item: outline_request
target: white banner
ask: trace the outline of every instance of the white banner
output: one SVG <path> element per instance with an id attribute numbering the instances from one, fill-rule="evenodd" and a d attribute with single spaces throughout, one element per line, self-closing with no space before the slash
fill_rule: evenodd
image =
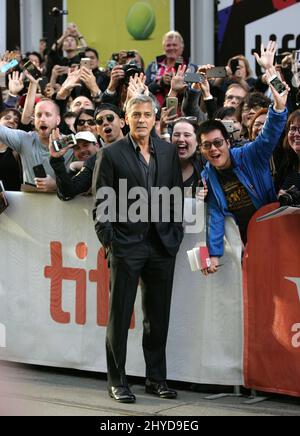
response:
<path id="1" fill-rule="evenodd" d="M 66 203 L 60 202 L 55 195 L 8 193 L 10 205 L 6 212 L 0 216 L 0 321 L 2 336 L 0 347 L 0 359 L 26 363 L 106 372 L 105 347 L 105 334 L 108 311 L 108 274 L 94 229 L 91 213 L 92 207 L 91 199 L 82 197 Z M 242 307 L 242 284 L 240 262 L 241 245 L 236 226 L 229 220 L 226 224 L 227 233 L 226 254 L 220 261 L 223 265 L 215 275 L 205 278 L 199 272 L 191 273 L 186 253 L 200 240 L 200 234 L 186 234 L 177 258 L 167 353 L 168 379 L 202 383 L 233 385 L 243 384 L 242 368 L 243 334 Z M 141 345 L 142 339 L 142 316 L 139 292 L 135 308 L 135 322 L 129 334 L 126 372 L 131 375 L 144 376 L 145 368 Z"/>
<path id="2" fill-rule="evenodd" d="M 276 39 L 280 53 L 288 51 L 289 52 L 300 48 L 299 43 L 300 34 L 299 30 L 300 8 L 300 3 L 293 5 L 262 18 L 245 26 L 245 55 L 249 62 L 254 74 L 255 74 L 255 59 L 253 55 L 253 50 L 260 54 L 260 45 L 262 42 L 266 46 L 272 36 L 272 39 Z"/>

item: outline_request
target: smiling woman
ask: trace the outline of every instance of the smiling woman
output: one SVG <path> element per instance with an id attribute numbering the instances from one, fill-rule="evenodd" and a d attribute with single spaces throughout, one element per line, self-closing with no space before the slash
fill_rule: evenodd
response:
<path id="1" fill-rule="evenodd" d="M 286 133 L 283 144 L 284 154 L 282 161 L 282 164 L 278 171 L 279 185 L 283 191 L 284 191 L 290 188 L 294 185 L 300 192 L 300 110 L 298 109 L 291 114 L 288 120 L 286 128 Z"/>

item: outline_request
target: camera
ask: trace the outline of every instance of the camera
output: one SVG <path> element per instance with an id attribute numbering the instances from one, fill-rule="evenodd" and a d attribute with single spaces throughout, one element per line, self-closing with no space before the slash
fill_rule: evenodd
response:
<path id="1" fill-rule="evenodd" d="M 233 134 L 235 131 L 234 121 L 232 120 L 221 120 L 222 124 L 224 125 L 226 129 L 228 134 Z"/>
<path id="2" fill-rule="evenodd" d="M 131 62 L 122 66 L 123 69 L 125 73 L 125 77 L 124 81 L 126 85 L 128 85 L 130 80 L 130 77 L 134 77 L 136 73 L 137 74 L 141 74 L 143 71 L 140 64 L 138 64 L 134 61 L 131 61 Z"/>
<path id="3" fill-rule="evenodd" d="M 78 143 L 74 134 L 72 134 L 70 135 L 65 136 L 58 140 L 54 140 L 52 144 L 55 151 L 58 152 L 62 149 L 67 147 L 69 146 L 73 147 Z"/>
<path id="4" fill-rule="evenodd" d="M 280 206 L 299 206 L 300 204 L 300 192 L 293 184 L 293 186 L 288 189 L 287 189 L 285 193 L 279 197 Z"/>
<path id="5" fill-rule="evenodd" d="M 59 18 L 59 17 L 64 15 L 68 15 L 68 11 L 66 10 L 61 10 L 57 7 L 53 7 L 51 11 L 50 10 L 49 15 L 55 18 Z"/>
<path id="6" fill-rule="evenodd" d="M 122 55 L 123 61 L 123 63 L 126 59 L 135 58 L 136 54 L 136 52 L 134 51 L 126 51 L 124 52 L 119 53 L 117 52 L 112 54 L 112 60 L 116 61 L 119 65 L 120 61 L 120 55 Z M 126 58 L 124 61 L 125 56 L 126 54 Z"/>

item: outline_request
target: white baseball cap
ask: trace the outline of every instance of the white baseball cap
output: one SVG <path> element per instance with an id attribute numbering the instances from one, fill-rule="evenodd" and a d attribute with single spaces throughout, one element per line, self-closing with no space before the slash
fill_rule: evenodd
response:
<path id="1" fill-rule="evenodd" d="M 88 131 L 81 131 L 83 132 L 78 132 L 75 136 L 76 140 L 83 140 L 94 143 L 97 143 L 97 140 L 95 136 L 92 132 Z"/>

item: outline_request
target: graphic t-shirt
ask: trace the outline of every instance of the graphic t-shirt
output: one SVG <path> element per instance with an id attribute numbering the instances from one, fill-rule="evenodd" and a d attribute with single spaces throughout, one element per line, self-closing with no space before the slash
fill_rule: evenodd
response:
<path id="1" fill-rule="evenodd" d="M 217 172 L 219 181 L 224 192 L 229 211 L 234 215 L 237 221 L 243 243 L 246 244 L 247 240 L 247 227 L 250 220 L 253 215 L 256 211 L 256 209 L 246 189 L 236 176 L 231 168 L 224 170 L 218 170 Z"/>

